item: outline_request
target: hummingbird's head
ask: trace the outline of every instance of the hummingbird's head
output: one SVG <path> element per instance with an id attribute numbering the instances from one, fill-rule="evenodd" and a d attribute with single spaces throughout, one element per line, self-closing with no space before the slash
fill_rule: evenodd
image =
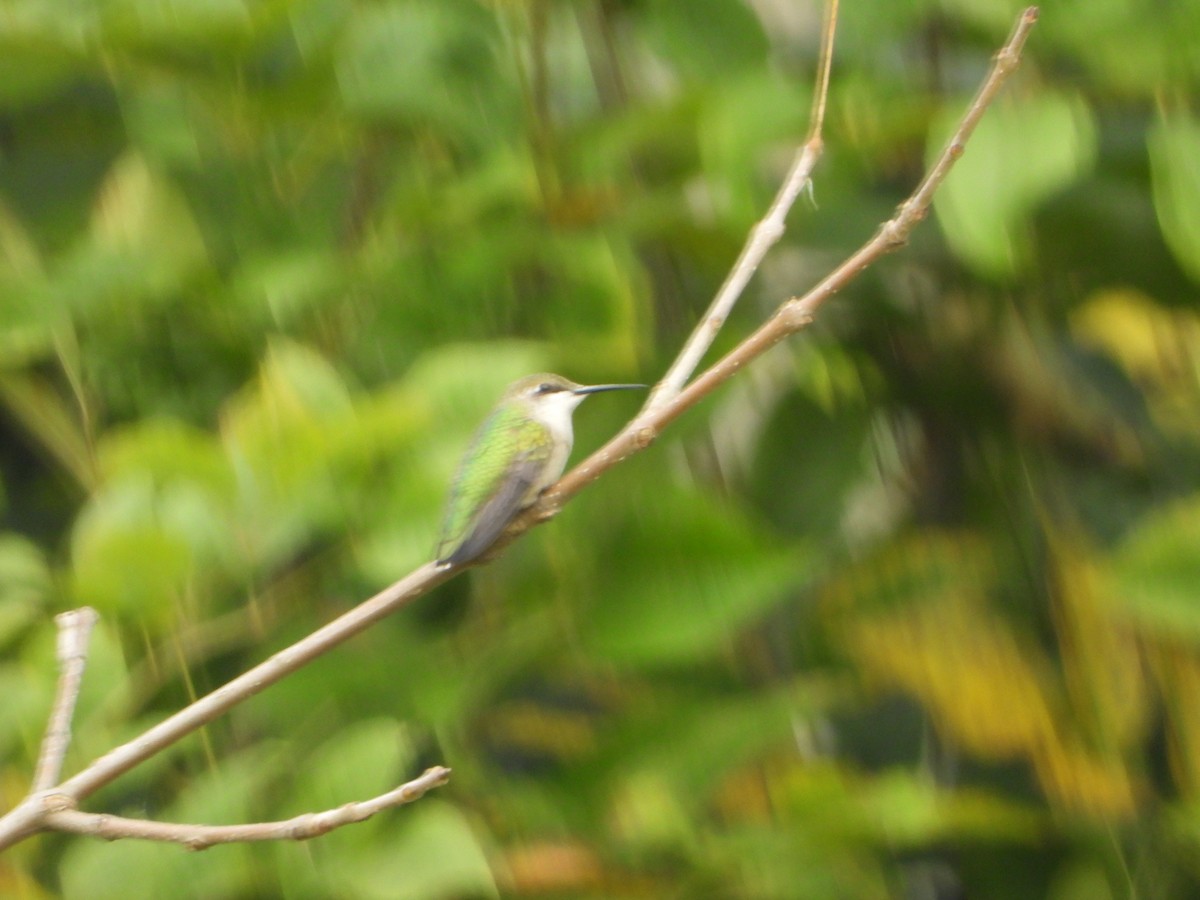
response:
<path id="1" fill-rule="evenodd" d="M 541 373 L 527 376 L 510 385 L 506 391 L 506 398 L 513 399 L 520 398 L 536 402 L 540 400 L 562 394 L 567 395 L 573 395 L 581 386 L 561 376 L 550 373 Z"/>
<path id="2" fill-rule="evenodd" d="M 549 422 L 569 421 L 572 411 L 590 394 L 604 391 L 645 387 L 644 385 L 626 384 L 581 385 L 553 373 L 540 373 L 523 378 L 509 386 L 504 397 L 504 401 L 521 403 L 540 419 Z"/>

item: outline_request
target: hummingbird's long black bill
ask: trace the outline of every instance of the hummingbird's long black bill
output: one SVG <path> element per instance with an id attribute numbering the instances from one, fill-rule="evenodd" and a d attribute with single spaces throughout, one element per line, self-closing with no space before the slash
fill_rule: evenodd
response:
<path id="1" fill-rule="evenodd" d="M 648 385 L 640 384 L 605 384 L 601 385 L 581 386 L 572 391 L 576 394 L 586 394 L 616 390 L 631 389 L 645 389 Z"/>

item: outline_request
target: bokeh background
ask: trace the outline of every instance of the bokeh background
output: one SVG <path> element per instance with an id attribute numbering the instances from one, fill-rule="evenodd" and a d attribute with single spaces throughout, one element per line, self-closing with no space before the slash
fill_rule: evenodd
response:
<path id="1" fill-rule="evenodd" d="M 370 796 L 437 762 L 453 767 L 453 783 L 418 803 L 305 844 L 231 846 L 192 855 L 171 846 L 39 836 L 0 857 L 0 896 L 26 898 L 667 898 L 1179 898 L 1200 893 L 1200 120 L 1200 4 L 1126 0 L 1047 0 L 1025 58 L 912 242 L 827 305 L 815 326 L 770 353 L 493 563 L 447 585 L 91 797 L 87 808 L 168 821 L 239 822 L 278 818 Z M 0 807 L 26 791 L 55 682 L 53 613 L 87 603 L 101 611 L 67 768 L 71 772 L 429 559 L 448 482 L 473 429 L 510 379 L 547 368 L 581 381 L 655 381 L 716 289 L 806 131 L 822 10 L 807 0 L 5 0 L 0 6 Z M 1020 11 L 1010 0 L 843 2 L 823 157 L 815 183 L 717 343 L 725 349 L 868 237 L 916 183 Z M 636 395 L 593 398 L 577 415 L 577 455 L 596 446 L 638 408 Z"/>

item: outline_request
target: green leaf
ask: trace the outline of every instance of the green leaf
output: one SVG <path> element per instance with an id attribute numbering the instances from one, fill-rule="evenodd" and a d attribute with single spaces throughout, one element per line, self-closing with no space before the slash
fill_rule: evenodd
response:
<path id="1" fill-rule="evenodd" d="M 144 302 L 161 303 L 172 299 L 187 282 L 205 269 L 208 262 L 207 248 L 186 198 L 170 180 L 138 153 L 130 151 L 113 163 L 100 189 L 86 238 L 51 272 L 45 288 L 44 302 L 64 310 L 110 316 L 117 307 L 124 313 Z"/>
<path id="2" fill-rule="evenodd" d="M 77 841 L 69 848 L 62 862 L 63 894 L 65 898 L 132 898 L 207 898 L 245 895 L 255 887 L 255 845 L 232 845 L 202 854 L 186 853 L 177 845 L 124 839 L 116 842 Z M 154 818 L 169 822 L 204 824 L 240 824 L 256 821 L 254 799 L 263 793 L 267 782 L 283 766 L 260 749 L 222 760 L 217 770 L 193 775 L 181 796 Z M 141 810 L 129 810 L 126 815 L 145 815 Z"/>
<path id="3" fill-rule="evenodd" d="M 1002 797 L 970 789 L 951 791 L 937 785 L 926 774 L 894 769 L 864 784 L 859 799 L 866 813 L 863 825 L 889 847 L 920 847 L 934 841 L 955 836 L 961 839 L 1028 841 L 1036 839 L 1042 824 L 1034 808 L 1021 806 Z"/>
<path id="4" fill-rule="evenodd" d="M 665 0 L 653 0 L 645 8 L 645 33 L 648 40 L 684 74 L 694 79 L 715 80 L 762 63 L 768 50 L 768 41 L 750 5 L 739 0 L 707 0 L 701 10 L 691 4 Z"/>
<path id="5" fill-rule="evenodd" d="M 724 889 L 713 892 L 716 896 L 785 897 L 801 900 L 885 900 L 896 896 L 894 889 L 889 889 L 889 876 L 878 855 L 831 835 L 831 819 L 837 807 L 855 807 L 857 798 L 845 796 L 844 788 L 838 796 L 831 797 L 798 824 L 773 822 L 768 824 L 752 819 L 746 822 L 731 822 L 729 827 L 715 830 L 693 854 L 692 865 L 720 882 Z"/>
<path id="6" fill-rule="evenodd" d="M 1107 100 L 1115 106 L 1125 97 L 1151 97 L 1166 84 L 1183 85 L 1193 81 L 1196 71 L 1194 48 L 1200 40 L 1200 12 L 1194 4 L 1174 3 L 1149 8 L 1140 3 L 1129 3 L 1118 0 L 1072 4 L 1067 15 L 1043 15 L 1038 26 L 1038 41 L 1073 60 L 1080 73 L 1069 80 L 1075 84 L 1084 79 L 1092 86 L 1093 95 Z M 958 3 L 985 3 L 989 0 L 957 0 Z M 990 4 L 1003 9 L 1002 4 Z"/>
<path id="7" fill-rule="evenodd" d="M 626 768 L 657 773 L 654 777 L 670 785 L 681 806 L 693 815 L 711 801 L 711 793 L 728 775 L 793 738 L 802 721 L 826 716 L 837 700 L 844 699 L 836 684 L 814 678 L 791 683 L 779 690 L 757 692 L 752 696 L 722 695 L 706 685 L 684 687 L 671 693 L 665 708 L 652 707 L 645 717 L 632 726 L 624 724 L 611 742 L 613 768 L 619 773 Z"/>
<path id="8" fill-rule="evenodd" d="M 1200 282 L 1200 164 L 1200 122 L 1188 118 L 1179 117 L 1155 122 L 1147 136 L 1154 201 L 1160 227 L 1168 244 L 1184 268 L 1195 281 Z"/>
<path id="9" fill-rule="evenodd" d="M 297 855 L 293 847 L 279 846 L 281 874 L 290 896 L 329 896 L 334 893 L 363 898 L 432 898 L 495 893 L 490 868 L 468 823 L 456 809 L 426 797 L 412 805 L 384 811 L 368 821 L 346 827 L 324 837 L 303 855 L 307 862 L 298 868 L 286 862 Z M 288 807 L 315 810 L 333 808 L 347 802 L 367 799 L 395 787 L 413 767 L 415 752 L 406 730 L 392 719 L 376 719 L 347 727 L 324 743 L 303 764 L 302 790 L 288 800 Z"/>
<path id="10" fill-rule="evenodd" d="M 0 694 L 5 701 L 0 707 L 0 756 L 6 768 L 15 757 L 32 763 L 54 695 L 53 656 L 47 653 L 45 675 L 41 677 L 31 677 L 31 669 L 26 661 L 0 664 Z M 27 771 L 22 773 L 23 790 L 29 775 Z"/>
<path id="11" fill-rule="evenodd" d="M 72 538 L 71 590 L 76 602 L 91 604 L 103 613 L 115 612 L 160 622 L 169 621 L 204 557 L 199 551 L 207 538 L 215 540 L 223 533 L 220 520 L 214 518 L 203 500 L 182 489 L 158 493 L 148 478 L 131 478 L 98 491 L 77 521 Z"/>
<path id="12" fill-rule="evenodd" d="M 482 120 L 498 125 L 497 116 L 507 106 L 498 88 L 504 84 L 503 68 L 496 65 L 495 52 L 491 44 L 492 19 L 482 16 L 470 5 L 452 2 L 429 4 L 389 2 L 360 9 L 347 28 L 339 48 L 337 65 L 338 83 L 347 110 L 360 116 L 412 123 L 432 122 L 453 134 L 471 135 L 479 130 L 482 110 L 491 113 Z"/>
<path id="13" fill-rule="evenodd" d="M 1112 559 L 1113 587 L 1112 599 L 1118 611 L 1148 630 L 1169 639 L 1200 640 L 1200 555 L 1195 551 L 1200 544 L 1200 498 L 1194 498 L 1150 515 L 1129 534 Z"/>
<path id="14" fill-rule="evenodd" d="M 276 325 L 285 326 L 295 321 L 326 299 L 335 296 L 342 279 L 342 265 L 334 254 L 318 249 L 249 259 L 238 271 L 235 278 L 234 290 L 238 297 L 268 309 Z"/>
<path id="15" fill-rule="evenodd" d="M 1096 137 L 1090 109 L 1079 96 L 1044 92 L 1017 102 L 1008 98 L 992 106 L 977 127 L 964 152 L 934 198 L 934 209 L 948 244 L 967 263 L 987 276 L 1009 278 L 1025 270 L 1035 256 L 1027 219 L 1037 206 L 1052 194 L 1063 189 L 1091 168 L 1096 152 Z M 940 152 L 963 112 L 960 103 L 943 111 L 931 126 L 926 158 L 931 162 Z"/>
<path id="16" fill-rule="evenodd" d="M 0 34 L 0 108 L 17 109 L 44 101 L 48 96 L 63 88 L 82 65 L 76 49 L 46 33 L 38 34 L 32 28 L 22 34 L 20 29 L 6 29 L 7 33 Z"/>
<path id="17" fill-rule="evenodd" d="M 757 445 L 757 454 L 751 466 L 753 496 L 772 524 L 793 534 L 826 535 L 837 529 L 846 512 L 847 495 L 855 484 L 860 483 L 868 471 L 869 408 L 859 403 L 839 403 L 831 410 L 804 393 L 794 392 L 784 398 L 772 412 Z"/>
<path id="18" fill-rule="evenodd" d="M 173 845 L 141 841 L 127 840 L 112 843 L 93 841 L 75 841 L 66 851 L 60 865 L 63 900 L 150 900 L 166 895 L 188 899 L 206 897 L 202 891 L 191 887 L 196 881 L 200 861 L 209 866 L 209 856 L 188 855 Z M 230 863 L 229 859 L 215 861 L 218 870 L 224 870 Z"/>
<path id="19" fill-rule="evenodd" d="M 721 85 L 712 100 L 704 105 L 698 128 L 698 137 L 703 163 L 710 183 L 726 185 L 730 196 L 718 198 L 718 202 L 729 201 L 728 213 L 741 226 L 762 215 L 777 176 L 773 167 L 770 176 L 764 174 L 767 152 L 772 149 L 780 151 L 781 160 L 794 147 L 803 131 L 809 99 L 795 84 L 773 74 L 753 70 L 745 75 Z M 812 213 L 811 204 L 800 203 L 795 211 L 802 217 Z"/>
<path id="20" fill-rule="evenodd" d="M 785 598 L 788 588 L 802 583 L 812 568 L 812 554 L 800 545 L 780 546 L 731 507 L 723 507 L 701 495 L 682 492 L 660 484 L 640 495 L 655 498 L 641 508 L 618 540 L 597 547 L 598 557 L 621 562 L 587 574 L 592 583 L 575 585 L 574 589 L 593 598 L 582 627 L 584 642 L 593 652 L 619 662 L 646 665 L 702 659 L 730 643 L 738 631 Z"/>
<path id="21" fill-rule="evenodd" d="M 220 426 L 227 449 L 244 475 L 253 481 L 243 489 L 278 500 L 314 481 L 327 476 L 329 456 L 339 428 L 353 427 L 353 409 L 349 393 L 337 371 L 320 355 L 303 345 L 280 339 L 272 342 L 256 381 L 225 405 Z"/>
<path id="22" fill-rule="evenodd" d="M 205 258 L 205 246 L 185 198 L 165 177 L 138 154 L 130 153 L 117 160 L 103 185 L 92 223 L 93 238 L 102 247 L 129 254 L 144 255 L 150 251 L 177 264 L 188 264 Z M 143 264 L 158 261 L 142 259 Z"/>
<path id="23" fill-rule="evenodd" d="M 158 484 L 187 483 L 206 490 L 216 497 L 231 497 L 234 489 L 234 475 L 216 442 L 210 434 L 173 419 L 161 418 L 147 418 L 128 428 L 116 430 L 105 436 L 97 451 L 101 477 L 114 481 L 134 475 L 152 477 Z"/>
<path id="24" fill-rule="evenodd" d="M 163 818 L 172 821 L 212 824 L 236 824 L 249 823 L 262 818 L 261 810 L 266 799 L 274 793 L 275 781 L 283 774 L 295 771 L 288 749 L 279 744 L 263 743 L 250 750 L 224 757 L 217 768 L 193 773 L 180 794 L 163 813 Z M 210 896 L 225 894 L 214 887 Z"/>
<path id="25" fill-rule="evenodd" d="M 43 554 L 38 546 L 18 534 L 0 533 L 0 648 L 6 646 L 12 638 L 34 620 L 44 608 L 52 586 L 50 571 Z"/>
<path id="26" fill-rule="evenodd" d="M 90 487 L 94 480 L 94 465 L 88 439 L 79 422 L 77 413 L 65 399 L 43 378 L 32 372 L 14 372 L 9 374 L 0 374 L 0 401 L 9 413 L 24 426 L 79 484 Z"/>
<path id="27" fill-rule="evenodd" d="M 826 615 L 842 618 L 852 627 L 874 618 L 879 612 L 887 614 L 939 604 L 949 598 L 973 597 L 977 591 L 993 585 L 996 579 L 996 549 L 982 535 L 966 530 L 939 531 L 930 529 L 900 535 L 854 563 L 845 565 L 823 587 L 823 604 Z"/>
<path id="28" fill-rule="evenodd" d="M 1111 872 L 1102 862 L 1096 860 L 1088 862 L 1077 861 L 1066 863 L 1057 871 L 1046 895 L 1047 900 L 1113 900 L 1122 895 L 1113 893 Z"/>
<path id="29" fill-rule="evenodd" d="M 296 780 L 297 794 L 288 800 L 287 808 L 312 811 L 335 808 L 343 804 L 368 799 L 395 787 L 405 778 L 399 774 L 412 768 L 416 753 L 405 730 L 397 721 L 390 719 L 374 719 L 355 723 L 343 728 L 309 754 L 299 766 L 304 776 Z"/>
<path id="30" fill-rule="evenodd" d="M 247 44 L 257 30 L 270 25 L 280 11 L 280 2 L 259 2 L 251 4 L 244 0 L 194 0 L 181 4 L 167 0 L 108 0 L 103 6 L 102 28 L 108 45 L 154 49 L 167 54 L 192 55 L 202 48 L 210 51 L 239 49 Z"/>
<path id="31" fill-rule="evenodd" d="M 187 94 L 180 85 L 154 81 L 139 82 L 122 97 L 122 109 L 132 142 L 149 159 L 160 165 L 196 169 L 203 165 L 202 147 L 203 136 L 198 134 Z"/>
<path id="32" fill-rule="evenodd" d="M 460 810 L 436 798 L 426 797 L 412 807 L 399 809 L 390 828 L 390 839 L 373 844 L 355 859 L 356 865 L 345 867 L 344 876 L 351 895 L 366 900 L 427 900 L 499 896 L 491 866 L 472 825 Z"/>
<path id="33" fill-rule="evenodd" d="M 293 424 L 311 423 L 348 413 L 351 409 L 350 397 L 345 385 L 335 368 L 319 354 L 304 345 L 284 339 L 276 339 L 271 342 L 256 384 L 231 404 L 223 419 L 223 429 L 234 441 L 259 431 L 285 430 Z"/>
<path id="34" fill-rule="evenodd" d="M 43 260 L 37 246 L 24 221 L 4 203 L 0 201 L 0 293 L 5 299 L 0 305 L 0 371 L 21 366 L 48 353 L 52 344 L 52 316 L 48 315 L 41 302 Z"/>

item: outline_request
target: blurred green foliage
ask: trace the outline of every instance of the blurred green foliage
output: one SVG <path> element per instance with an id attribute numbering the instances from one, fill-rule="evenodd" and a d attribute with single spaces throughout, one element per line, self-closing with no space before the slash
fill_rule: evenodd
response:
<path id="1" fill-rule="evenodd" d="M 990 111 L 912 245 L 867 273 L 805 333 L 767 356 L 491 565 L 463 576 L 104 789 L 87 808 L 172 821 L 238 822 L 278 818 L 373 795 L 438 761 L 454 768 L 453 783 L 420 802 L 303 845 L 222 847 L 192 856 L 170 846 L 38 837 L 0 859 L 0 895 L 20 897 L 393 897 L 1176 898 L 1200 892 L 1200 195 L 1200 6 L 1095 0 L 1047 4 L 1019 72 Z M 816 3 L 641 0 L 5 0 L 0 26 L 0 808 L 24 795 L 54 688 L 52 613 L 87 602 L 101 611 L 67 765 L 71 772 L 430 558 L 447 482 L 472 430 L 508 380 L 544 368 L 584 381 L 654 380 L 716 289 L 805 130 L 821 15 Z M 1003 0 L 844 4 L 823 158 L 814 187 L 718 342 L 724 348 L 865 239 L 912 187 L 969 97 L 1020 8 Z M 593 447 L 634 411 L 636 398 L 592 400 L 576 418 L 580 451 Z"/>

